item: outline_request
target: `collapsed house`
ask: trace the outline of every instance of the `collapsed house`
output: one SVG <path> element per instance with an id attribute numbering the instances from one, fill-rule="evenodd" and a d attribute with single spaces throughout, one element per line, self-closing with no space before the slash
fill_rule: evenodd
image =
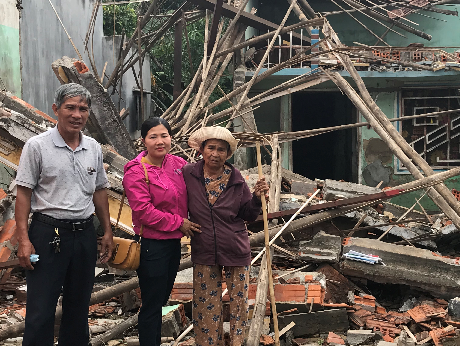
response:
<path id="1" fill-rule="evenodd" d="M 254 258 L 263 258 L 253 266 L 250 291 L 251 320 L 247 345 L 267 344 L 310 345 L 314 342 L 357 345 L 458 344 L 460 323 L 457 231 L 460 226 L 460 205 L 457 198 L 458 155 L 458 77 L 460 66 L 457 38 L 441 32 L 458 27 L 457 6 L 437 7 L 454 1 L 373 2 L 344 1 L 348 9 L 333 1 L 263 1 L 247 0 L 226 4 L 219 0 L 193 0 L 180 6 L 157 30 L 142 37 L 141 32 L 155 9 L 156 1 L 152 1 L 133 36 L 123 42 L 101 38 L 100 0 L 84 6 L 85 43 L 63 34 L 60 25 L 70 23 L 70 14 L 60 6 L 46 8 L 51 13 L 66 51 L 58 56 L 32 55 L 32 38 L 49 39 L 50 35 L 33 33 L 32 11 L 45 7 L 45 1 L 24 4 L 10 0 L 4 5 L 11 14 L 18 5 L 22 10 L 21 31 L 23 55 L 22 86 L 18 79 L 18 65 L 10 65 L 4 88 L 13 92 L 0 92 L 0 161 L 3 166 L 0 212 L 3 216 L 0 285 L 5 292 L 12 292 L 1 315 L 0 339 L 15 342 L 24 328 L 24 279 L 15 269 L 14 176 L 24 142 L 54 125 L 55 120 L 46 114 L 52 96 L 48 94 L 60 83 L 82 83 L 95 97 L 86 131 L 103 145 L 104 161 L 110 182 L 109 201 L 111 217 L 114 224 L 121 203 L 123 166 L 136 152 L 135 140 L 141 123 L 150 113 L 147 49 L 172 27 L 181 36 L 183 12 L 198 4 L 198 15 L 207 16 L 205 55 L 190 85 L 181 91 L 180 78 L 175 82 L 175 101 L 163 114 L 176 133 L 173 151 L 192 162 L 197 154 L 183 145 L 190 134 L 203 125 L 224 125 L 232 128 L 241 145 L 234 159 L 250 186 L 257 180 L 254 146 L 258 143 L 265 145 L 263 173 L 271 183 L 269 211 L 271 256 L 262 256 L 264 236 L 261 220 L 248 226 Z M 97 276 L 103 282 L 93 294 L 90 307 L 92 345 L 100 345 L 112 340 L 114 344 L 137 344 L 129 331 L 136 325 L 140 299 L 137 278 L 131 274 L 100 269 Z M 184 256 L 172 295 L 163 317 L 164 341 L 179 343 L 192 329 L 189 325 L 192 291 L 187 241 L 183 240 Z M 227 67 L 234 73 L 234 91 L 211 103 L 210 97 Z M 125 201 L 118 232 L 132 233 L 130 208 Z M 105 65 L 97 52 L 88 41 L 105 42 L 110 56 Z M 0 18 L 15 29 L 12 36 L 19 35 L 19 17 L 15 14 Z M 275 305 L 268 304 L 269 269 L 273 267 Z M 430 27 L 429 34 L 409 26 L 408 14 L 416 13 L 420 28 Z M 34 66 L 49 66 L 44 77 L 32 79 Z M 231 107 L 217 113 L 214 107 L 226 103 Z M 176 50 L 177 70 L 180 77 L 180 49 Z M 78 51 L 88 51 L 87 64 Z M 104 65 L 107 73 L 98 74 L 97 67 Z M 194 344 L 191 335 L 182 345 Z M 63 22 L 53 17 L 61 13 Z M 278 330 L 270 321 L 278 320 Z M 4 49 L 0 61 L 6 62 Z M 43 82 L 49 87 L 35 88 Z"/>

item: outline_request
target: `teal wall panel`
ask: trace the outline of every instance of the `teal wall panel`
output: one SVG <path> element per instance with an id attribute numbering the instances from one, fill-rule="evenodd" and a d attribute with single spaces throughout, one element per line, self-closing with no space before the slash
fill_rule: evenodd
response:
<path id="1" fill-rule="evenodd" d="M 7 90 L 15 94 L 16 96 L 21 97 L 21 74 L 20 61 L 19 30 L 5 25 L 0 25 L 0 77 L 3 84 L 0 81 L 0 88 L 6 87 Z"/>

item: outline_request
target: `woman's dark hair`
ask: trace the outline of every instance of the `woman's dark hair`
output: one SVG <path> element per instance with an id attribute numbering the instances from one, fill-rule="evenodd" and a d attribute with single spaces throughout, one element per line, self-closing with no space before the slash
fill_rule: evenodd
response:
<path id="1" fill-rule="evenodd" d="M 172 131 L 170 126 L 168 122 L 162 118 L 158 117 L 152 117 L 144 121 L 141 127 L 141 136 L 144 140 L 145 139 L 150 129 L 159 125 L 163 125 L 167 130 L 169 135 L 171 136 L 172 135 Z"/>

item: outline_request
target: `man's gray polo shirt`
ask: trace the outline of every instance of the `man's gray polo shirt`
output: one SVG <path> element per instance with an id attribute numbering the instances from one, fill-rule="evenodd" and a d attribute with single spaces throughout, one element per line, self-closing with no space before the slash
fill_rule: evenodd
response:
<path id="1" fill-rule="evenodd" d="M 109 186 L 103 163 L 102 151 L 98 142 L 93 139 L 82 134 L 79 146 L 74 151 L 67 145 L 56 127 L 28 140 L 25 145 L 22 152 L 16 179 L 16 184 L 33 190 L 31 202 L 31 212 L 39 212 L 58 219 L 84 219 L 89 217 L 95 210 L 92 198 L 95 191 Z"/>

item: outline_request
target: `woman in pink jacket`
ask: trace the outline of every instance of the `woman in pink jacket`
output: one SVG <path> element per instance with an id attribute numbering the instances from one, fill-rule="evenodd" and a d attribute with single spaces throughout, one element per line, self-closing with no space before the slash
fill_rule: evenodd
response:
<path id="1" fill-rule="evenodd" d="M 141 248 L 140 265 L 137 271 L 142 299 L 142 306 L 139 314 L 138 325 L 140 345 L 144 346 L 148 345 L 157 346 L 161 345 L 161 332 L 162 306 L 166 304 L 173 286 L 180 262 L 181 254 L 180 238 L 184 236 L 193 236 L 193 232 L 200 232 L 200 226 L 187 220 L 187 193 L 182 171 L 183 166 L 187 163 L 184 159 L 168 153 L 171 147 L 171 129 L 169 125 L 164 119 L 156 117 L 147 120 L 142 124 L 141 131 L 142 140 L 147 149 L 125 165 L 124 172 L 123 184 L 132 212 L 134 230 L 141 239 Z"/>

